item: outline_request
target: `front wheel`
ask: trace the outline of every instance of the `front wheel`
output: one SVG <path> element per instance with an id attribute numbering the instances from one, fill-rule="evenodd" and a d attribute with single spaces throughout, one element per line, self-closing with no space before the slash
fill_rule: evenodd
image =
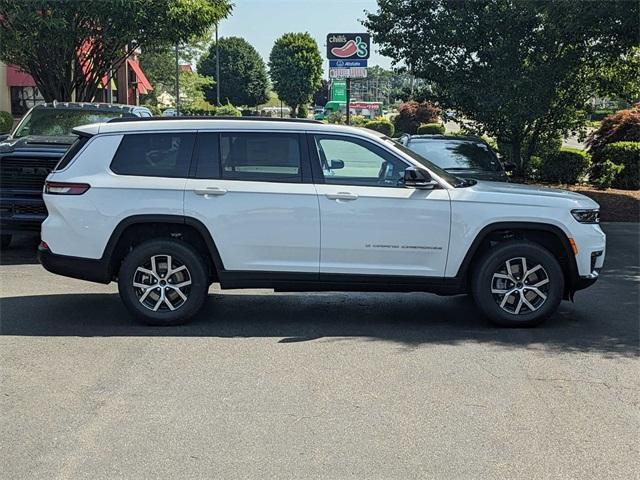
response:
<path id="1" fill-rule="evenodd" d="M 130 312 L 147 324 L 165 326 L 185 323 L 201 309 L 208 291 L 208 282 L 204 259 L 189 245 L 181 241 L 170 239 L 148 241 L 134 248 L 123 261 L 118 278 L 118 286 L 121 299 Z"/>
<path id="2" fill-rule="evenodd" d="M 526 241 L 511 241 L 499 245 L 485 253 L 478 262 L 473 272 L 471 281 L 473 297 L 477 305 L 491 321 L 501 326 L 514 327 L 528 327 L 540 324 L 556 311 L 561 301 L 564 288 L 564 276 L 558 260 L 547 250 L 538 244 Z"/>

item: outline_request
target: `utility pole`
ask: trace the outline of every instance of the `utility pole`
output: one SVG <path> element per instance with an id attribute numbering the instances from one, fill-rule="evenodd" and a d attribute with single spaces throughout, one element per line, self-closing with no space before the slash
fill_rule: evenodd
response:
<path id="1" fill-rule="evenodd" d="M 176 101 L 176 116 L 179 116 L 180 112 L 179 86 L 179 75 L 180 71 L 179 62 L 179 45 L 176 41 L 175 49 L 175 53 L 176 73 L 175 79 Z"/>
<path id="2" fill-rule="evenodd" d="M 218 22 L 215 22 L 215 31 L 216 53 L 216 98 L 217 106 L 220 106 L 220 62 L 219 53 L 218 30 Z"/>
<path id="3" fill-rule="evenodd" d="M 347 77 L 346 80 L 346 125 L 350 125 L 350 109 L 351 87 L 351 78 Z"/>

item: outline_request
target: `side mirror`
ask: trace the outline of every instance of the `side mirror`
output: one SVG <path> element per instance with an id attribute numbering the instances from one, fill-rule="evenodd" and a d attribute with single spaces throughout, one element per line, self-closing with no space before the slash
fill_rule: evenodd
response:
<path id="1" fill-rule="evenodd" d="M 9 138 L 10 136 L 10 134 L 8 133 L 6 134 L 0 134 L 0 142 L 5 140 Z"/>
<path id="2" fill-rule="evenodd" d="M 510 162 L 507 162 L 503 164 L 504 171 L 510 173 L 515 171 L 516 170 L 516 166 L 514 163 Z"/>
<path id="3" fill-rule="evenodd" d="M 344 161 L 340 160 L 331 160 L 330 165 L 330 169 L 333 170 L 343 169 L 344 167 Z"/>
<path id="4" fill-rule="evenodd" d="M 434 189 L 438 184 L 434 181 L 431 178 L 425 171 L 419 170 L 415 167 L 407 167 L 404 172 L 404 183 L 405 187 L 409 188 L 422 189 L 426 190 L 430 189 Z"/>

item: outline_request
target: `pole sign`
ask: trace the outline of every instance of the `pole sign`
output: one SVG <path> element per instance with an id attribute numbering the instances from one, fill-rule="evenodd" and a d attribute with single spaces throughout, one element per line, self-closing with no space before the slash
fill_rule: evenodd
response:
<path id="1" fill-rule="evenodd" d="M 368 60 L 329 60 L 329 68 L 342 68 L 363 67 L 368 67 Z"/>
<path id="2" fill-rule="evenodd" d="M 330 60 L 368 60 L 370 53 L 370 34 L 366 33 L 331 33 L 327 35 L 327 58 Z"/>
<path id="3" fill-rule="evenodd" d="M 338 79 L 361 78 L 367 78 L 367 68 L 363 67 L 354 67 L 350 68 L 329 68 L 329 79 Z"/>
<path id="4" fill-rule="evenodd" d="M 334 80 L 331 82 L 330 97 L 330 101 L 346 102 L 347 95 L 346 94 L 346 80 Z"/>

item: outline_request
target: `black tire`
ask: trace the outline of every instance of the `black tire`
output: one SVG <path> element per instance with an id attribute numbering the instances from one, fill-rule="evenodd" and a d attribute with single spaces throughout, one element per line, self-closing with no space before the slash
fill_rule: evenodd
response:
<path id="1" fill-rule="evenodd" d="M 205 261 L 194 248 L 182 241 L 170 239 L 148 241 L 136 247 L 128 254 L 122 263 L 118 277 L 118 287 L 121 299 L 129 311 L 137 318 L 148 325 L 167 326 L 183 324 L 200 311 L 206 298 L 209 284 L 205 266 Z M 139 267 L 146 268 L 152 257 L 165 258 L 164 263 L 156 260 L 158 267 L 165 267 L 169 263 L 164 256 L 171 256 L 173 265 L 184 265 L 187 269 L 182 271 L 181 275 L 188 275 L 188 280 L 192 283 L 182 291 L 187 300 L 178 299 L 179 304 L 175 310 L 169 310 L 166 302 L 161 302 L 160 306 L 156 312 L 141 302 L 141 295 L 147 290 L 134 288 L 134 280 L 141 281 Z M 154 287 L 144 300 L 148 303 L 155 303 L 154 297 L 160 297 L 161 287 Z M 177 299 L 173 286 L 169 285 L 174 277 L 167 276 L 165 281 L 167 296 L 171 293 Z M 150 285 L 160 285 L 160 281 L 154 276 L 146 275 Z"/>
<path id="2" fill-rule="evenodd" d="M 471 280 L 471 287 L 474 300 L 476 304 L 489 320 L 498 325 L 506 327 L 530 327 L 539 325 L 556 311 L 562 299 L 564 288 L 564 275 L 558 260 L 545 248 L 535 243 L 522 240 L 515 240 L 500 244 L 486 252 L 475 265 Z M 527 269 L 532 270 L 534 266 L 541 265 L 543 270 L 532 274 L 526 279 L 514 283 L 497 277 L 508 260 L 524 257 L 527 262 Z M 506 282 L 500 289 L 508 290 L 521 288 L 523 289 L 509 295 L 493 294 L 494 282 Z M 545 299 L 537 295 L 529 282 L 543 280 L 546 276 L 548 283 L 538 289 L 546 295 Z M 531 311 L 521 300 L 522 294 L 534 298 L 529 303 L 537 309 Z M 517 278 L 517 266 L 517 262 L 511 264 L 515 272 L 513 278 Z M 509 296 L 504 308 L 500 305 L 506 296 Z M 517 305 L 521 303 L 521 310 L 516 314 Z"/>
<path id="3" fill-rule="evenodd" d="M 12 235 L 10 234 L 1 234 L 0 237 L 0 249 L 5 250 L 3 249 L 7 249 L 10 245 L 12 240 Z"/>

